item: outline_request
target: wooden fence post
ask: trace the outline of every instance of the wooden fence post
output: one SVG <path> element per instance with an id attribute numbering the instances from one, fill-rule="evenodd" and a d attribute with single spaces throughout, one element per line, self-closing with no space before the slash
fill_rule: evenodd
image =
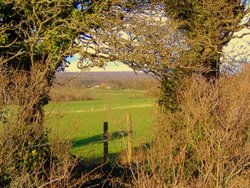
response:
<path id="1" fill-rule="evenodd" d="M 108 160 L 108 122 L 104 122 L 104 128 L 103 139 L 104 153 L 103 157 L 103 161 L 105 164 Z"/>
<path id="2" fill-rule="evenodd" d="M 126 117 L 127 121 L 127 125 L 128 137 L 128 149 L 127 147 L 128 151 L 128 157 L 127 155 L 128 159 L 128 163 L 130 164 L 132 161 L 132 128 L 131 119 L 131 115 L 129 114 L 128 113 Z"/>

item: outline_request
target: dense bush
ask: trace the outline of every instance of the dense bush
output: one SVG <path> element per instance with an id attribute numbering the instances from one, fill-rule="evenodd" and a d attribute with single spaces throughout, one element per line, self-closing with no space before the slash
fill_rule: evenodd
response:
<path id="1" fill-rule="evenodd" d="M 49 87 L 43 77 L 38 74 L 39 69 L 35 69 L 28 72 L 22 71 L 12 71 L 0 72 L 0 130 L 0 187 L 72 187 L 76 185 L 76 183 L 82 183 L 86 180 L 84 175 L 74 180 L 72 172 L 76 164 L 76 160 L 71 158 L 69 153 L 71 146 L 69 142 L 63 142 L 58 138 L 49 138 L 49 132 L 43 120 L 42 105 L 47 94 L 47 88 Z"/>
<path id="2" fill-rule="evenodd" d="M 223 76 L 218 83 L 212 84 L 200 77 L 193 77 L 189 80 L 186 80 L 186 86 L 185 90 L 179 91 L 178 97 L 180 109 L 173 113 L 164 112 L 158 114 L 155 127 L 156 135 L 154 142 L 151 147 L 143 156 L 147 156 L 143 165 L 138 165 L 138 169 L 139 174 L 135 181 L 135 187 L 167 187 L 171 186 L 184 187 L 247 187 L 250 183 L 250 117 L 250 77 L 248 68 L 240 74 Z"/>

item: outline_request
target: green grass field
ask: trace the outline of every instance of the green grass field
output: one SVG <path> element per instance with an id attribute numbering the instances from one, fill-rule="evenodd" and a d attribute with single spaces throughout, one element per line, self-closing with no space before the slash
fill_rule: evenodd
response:
<path id="1" fill-rule="evenodd" d="M 99 158 L 102 156 L 103 148 L 102 142 L 103 126 L 103 122 L 106 121 L 109 123 L 109 134 L 110 132 L 109 151 L 110 154 L 116 154 L 126 149 L 126 129 L 127 131 L 126 117 L 127 113 L 131 115 L 133 131 L 133 146 L 136 147 L 142 144 L 147 143 L 152 139 L 152 122 L 156 107 L 155 99 L 145 97 L 144 91 L 118 90 L 113 90 L 89 89 L 88 92 L 97 99 L 95 100 L 53 103 L 51 103 L 45 107 L 48 125 L 52 130 L 52 134 L 58 134 L 59 137 L 72 140 L 73 145 L 72 154 L 76 155 L 83 158 Z"/>

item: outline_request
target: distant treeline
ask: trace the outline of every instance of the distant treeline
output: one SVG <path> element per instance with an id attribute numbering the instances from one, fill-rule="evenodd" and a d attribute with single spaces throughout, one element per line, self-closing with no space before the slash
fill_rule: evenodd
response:
<path id="1" fill-rule="evenodd" d="M 79 74 L 77 73 L 63 72 L 65 73 L 57 73 L 56 76 L 56 87 L 60 87 L 61 86 L 65 87 L 69 86 L 75 88 L 98 88 L 98 87 L 102 89 L 125 89 L 142 90 L 146 90 L 150 89 L 156 85 L 157 81 L 151 77 L 142 73 L 135 74 L 134 72 L 84 72 Z"/>

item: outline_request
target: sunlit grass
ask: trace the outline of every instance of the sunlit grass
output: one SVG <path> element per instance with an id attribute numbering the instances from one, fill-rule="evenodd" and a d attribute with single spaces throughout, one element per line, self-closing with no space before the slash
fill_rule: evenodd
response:
<path id="1" fill-rule="evenodd" d="M 135 147 L 148 142 L 152 139 L 152 121 L 156 106 L 155 99 L 147 98 L 143 95 L 138 96 L 140 91 L 130 91 L 122 90 L 118 91 L 102 90 L 98 90 L 96 95 L 100 95 L 100 99 L 87 101 L 78 101 L 63 103 L 54 103 L 50 104 L 45 108 L 47 113 L 47 122 L 52 130 L 52 134 L 59 134 L 61 138 L 72 140 L 73 145 L 72 154 L 85 158 L 98 158 L 102 156 L 103 148 L 102 142 L 103 126 L 103 122 L 107 121 L 109 124 L 109 131 L 111 138 L 109 142 L 109 153 L 115 154 L 120 152 L 126 148 L 126 134 L 120 134 L 126 132 L 127 128 L 126 118 L 127 113 L 131 115 L 133 131 L 133 146 Z M 133 93 L 138 97 L 133 98 Z"/>

